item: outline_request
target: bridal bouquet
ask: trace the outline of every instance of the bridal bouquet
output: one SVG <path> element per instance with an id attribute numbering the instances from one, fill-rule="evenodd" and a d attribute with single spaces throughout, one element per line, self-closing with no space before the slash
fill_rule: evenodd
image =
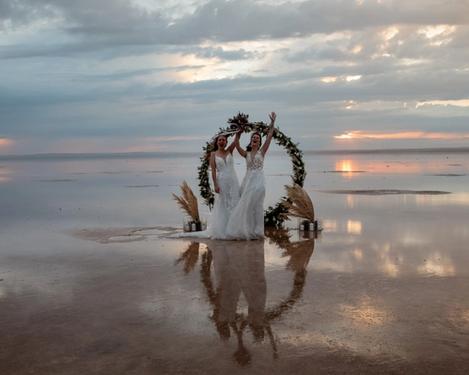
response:
<path id="1" fill-rule="evenodd" d="M 233 132 L 249 130 L 250 129 L 245 129 L 250 126 L 249 120 L 249 116 L 250 115 L 239 112 L 238 115 L 237 115 L 233 117 L 228 120 L 229 127 Z"/>

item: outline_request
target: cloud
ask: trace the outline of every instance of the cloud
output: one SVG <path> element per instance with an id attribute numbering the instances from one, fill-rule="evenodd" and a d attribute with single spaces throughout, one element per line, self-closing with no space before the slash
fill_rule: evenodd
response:
<path id="1" fill-rule="evenodd" d="M 465 107 L 469 107 L 469 99 L 460 99 L 458 100 L 436 100 L 419 102 L 416 104 L 416 108 L 422 107 L 425 106 L 446 106 Z"/>
<path id="2" fill-rule="evenodd" d="M 13 140 L 23 136 L 32 146 L 34 139 L 49 140 L 46 147 L 68 139 L 84 139 L 76 147 L 100 138 L 98 145 L 105 145 L 104 139 L 121 139 L 118 146 L 138 148 L 138 143 L 156 137 L 198 137 L 212 133 L 238 110 L 250 113 L 253 119 L 263 119 L 270 110 L 277 110 L 282 126 L 303 139 L 308 147 L 327 147 L 336 135 L 358 129 L 365 134 L 391 134 L 412 131 L 428 134 L 469 133 L 467 102 L 469 46 L 469 2 L 433 0 L 430 7 L 428 1 L 327 1 L 167 0 L 156 2 L 141 0 L 74 1 L 70 0 L 0 0 L 0 61 L 0 134 Z M 453 142 L 452 139 L 426 137 L 427 142 Z"/>
<path id="3" fill-rule="evenodd" d="M 0 5 L 5 11 L 3 18 L 13 25 L 24 22 L 25 18 L 43 17 L 47 14 L 63 18 L 63 30 L 72 35 L 80 35 L 97 47 L 104 43 L 110 46 L 115 45 L 156 44 L 194 44 L 205 40 L 222 41 L 256 40 L 269 38 L 275 39 L 310 35 L 316 33 L 329 33 L 348 30 L 362 30 L 370 27 L 389 26 L 397 24 L 418 25 L 453 24 L 468 25 L 469 2 L 465 1 L 452 1 L 434 0 L 431 7 L 423 0 L 410 3 L 405 1 L 368 1 L 361 4 L 352 1 L 332 0 L 288 2 L 277 4 L 247 0 L 214 0 L 198 3 L 193 12 L 174 19 L 174 10 L 151 11 L 138 6 L 128 0 L 103 0 L 98 2 L 91 0 L 76 1 L 70 0 L 1 0 Z"/>

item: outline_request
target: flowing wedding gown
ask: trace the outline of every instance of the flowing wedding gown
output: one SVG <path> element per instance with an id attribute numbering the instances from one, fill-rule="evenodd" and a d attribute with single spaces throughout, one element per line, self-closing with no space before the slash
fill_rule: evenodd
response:
<path id="1" fill-rule="evenodd" d="M 241 196 L 238 203 L 230 216 L 226 229 L 226 235 L 228 239 L 239 240 L 244 240 L 259 239 L 264 237 L 264 210 L 263 206 L 265 195 L 265 179 L 263 169 L 263 165 L 264 159 L 262 153 L 259 151 L 253 155 L 249 151 L 246 156 L 246 164 L 247 168 L 245 176 L 241 186 Z"/>
<path id="2" fill-rule="evenodd" d="M 217 181 L 220 189 L 220 193 L 215 195 L 214 207 L 208 220 L 206 231 L 182 233 L 178 233 L 170 237 L 199 238 L 226 239 L 226 228 L 231 211 L 235 208 L 239 200 L 240 194 L 239 184 L 234 165 L 233 157 L 230 152 L 225 159 L 215 155 L 215 161 L 217 172 Z"/>
<path id="3" fill-rule="evenodd" d="M 209 233 L 209 237 L 213 239 L 226 239 L 226 229 L 230 214 L 237 204 L 240 197 L 240 191 L 239 184 L 234 167 L 233 157 L 231 153 L 224 158 L 215 155 L 215 159 L 217 171 L 217 179 L 220 190 L 220 193 L 215 195 L 215 201 L 212 213 L 209 219 L 207 230 Z"/>

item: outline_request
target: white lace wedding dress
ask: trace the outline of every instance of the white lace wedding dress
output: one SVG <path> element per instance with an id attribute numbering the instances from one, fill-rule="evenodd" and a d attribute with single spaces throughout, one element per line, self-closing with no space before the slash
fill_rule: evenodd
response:
<path id="1" fill-rule="evenodd" d="M 225 159 L 215 155 L 215 161 L 217 172 L 217 179 L 220 190 L 220 194 L 215 194 L 215 200 L 213 209 L 207 223 L 207 229 L 204 231 L 183 233 L 179 233 L 170 237 L 199 238 L 226 239 L 226 229 L 228 220 L 231 212 L 236 206 L 240 197 L 240 191 L 239 184 L 234 165 L 233 157 L 230 152 Z"/>
<path id="2" fill-rule="evenodd" d="M 252 153 L 248 152 L 246 156 L 246 164 L 247 168 L 245 176 L 241 186 L 241 196 L 238 203 L 230 216 L 226 229 L 226 235 L 228 239 L 243 240 L 259 239 L 264 237 L 264 210 L 263 206 L 265 195 L 265 179 L 263 169 L 264 158 L 259 150 L 252 157 Z"/>

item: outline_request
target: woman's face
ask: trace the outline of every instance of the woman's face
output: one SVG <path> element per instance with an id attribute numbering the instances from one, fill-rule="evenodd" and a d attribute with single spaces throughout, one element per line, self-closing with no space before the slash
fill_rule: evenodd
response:
<path id="1" fill-rule="evenodd" d="M 259 146 L 260 142 L 260 136 L 258 134 L 254 134 L 251 139 L 251 145 L 254 146 Z"/>
<path id="2" fill-rule="evenodd" d="M 217 140 L 217 144 L 218 148 L 219 148 L 223 149 L 226 145 L 227 141 L 226 137 L 222 136 L 219 136 Z"/>

